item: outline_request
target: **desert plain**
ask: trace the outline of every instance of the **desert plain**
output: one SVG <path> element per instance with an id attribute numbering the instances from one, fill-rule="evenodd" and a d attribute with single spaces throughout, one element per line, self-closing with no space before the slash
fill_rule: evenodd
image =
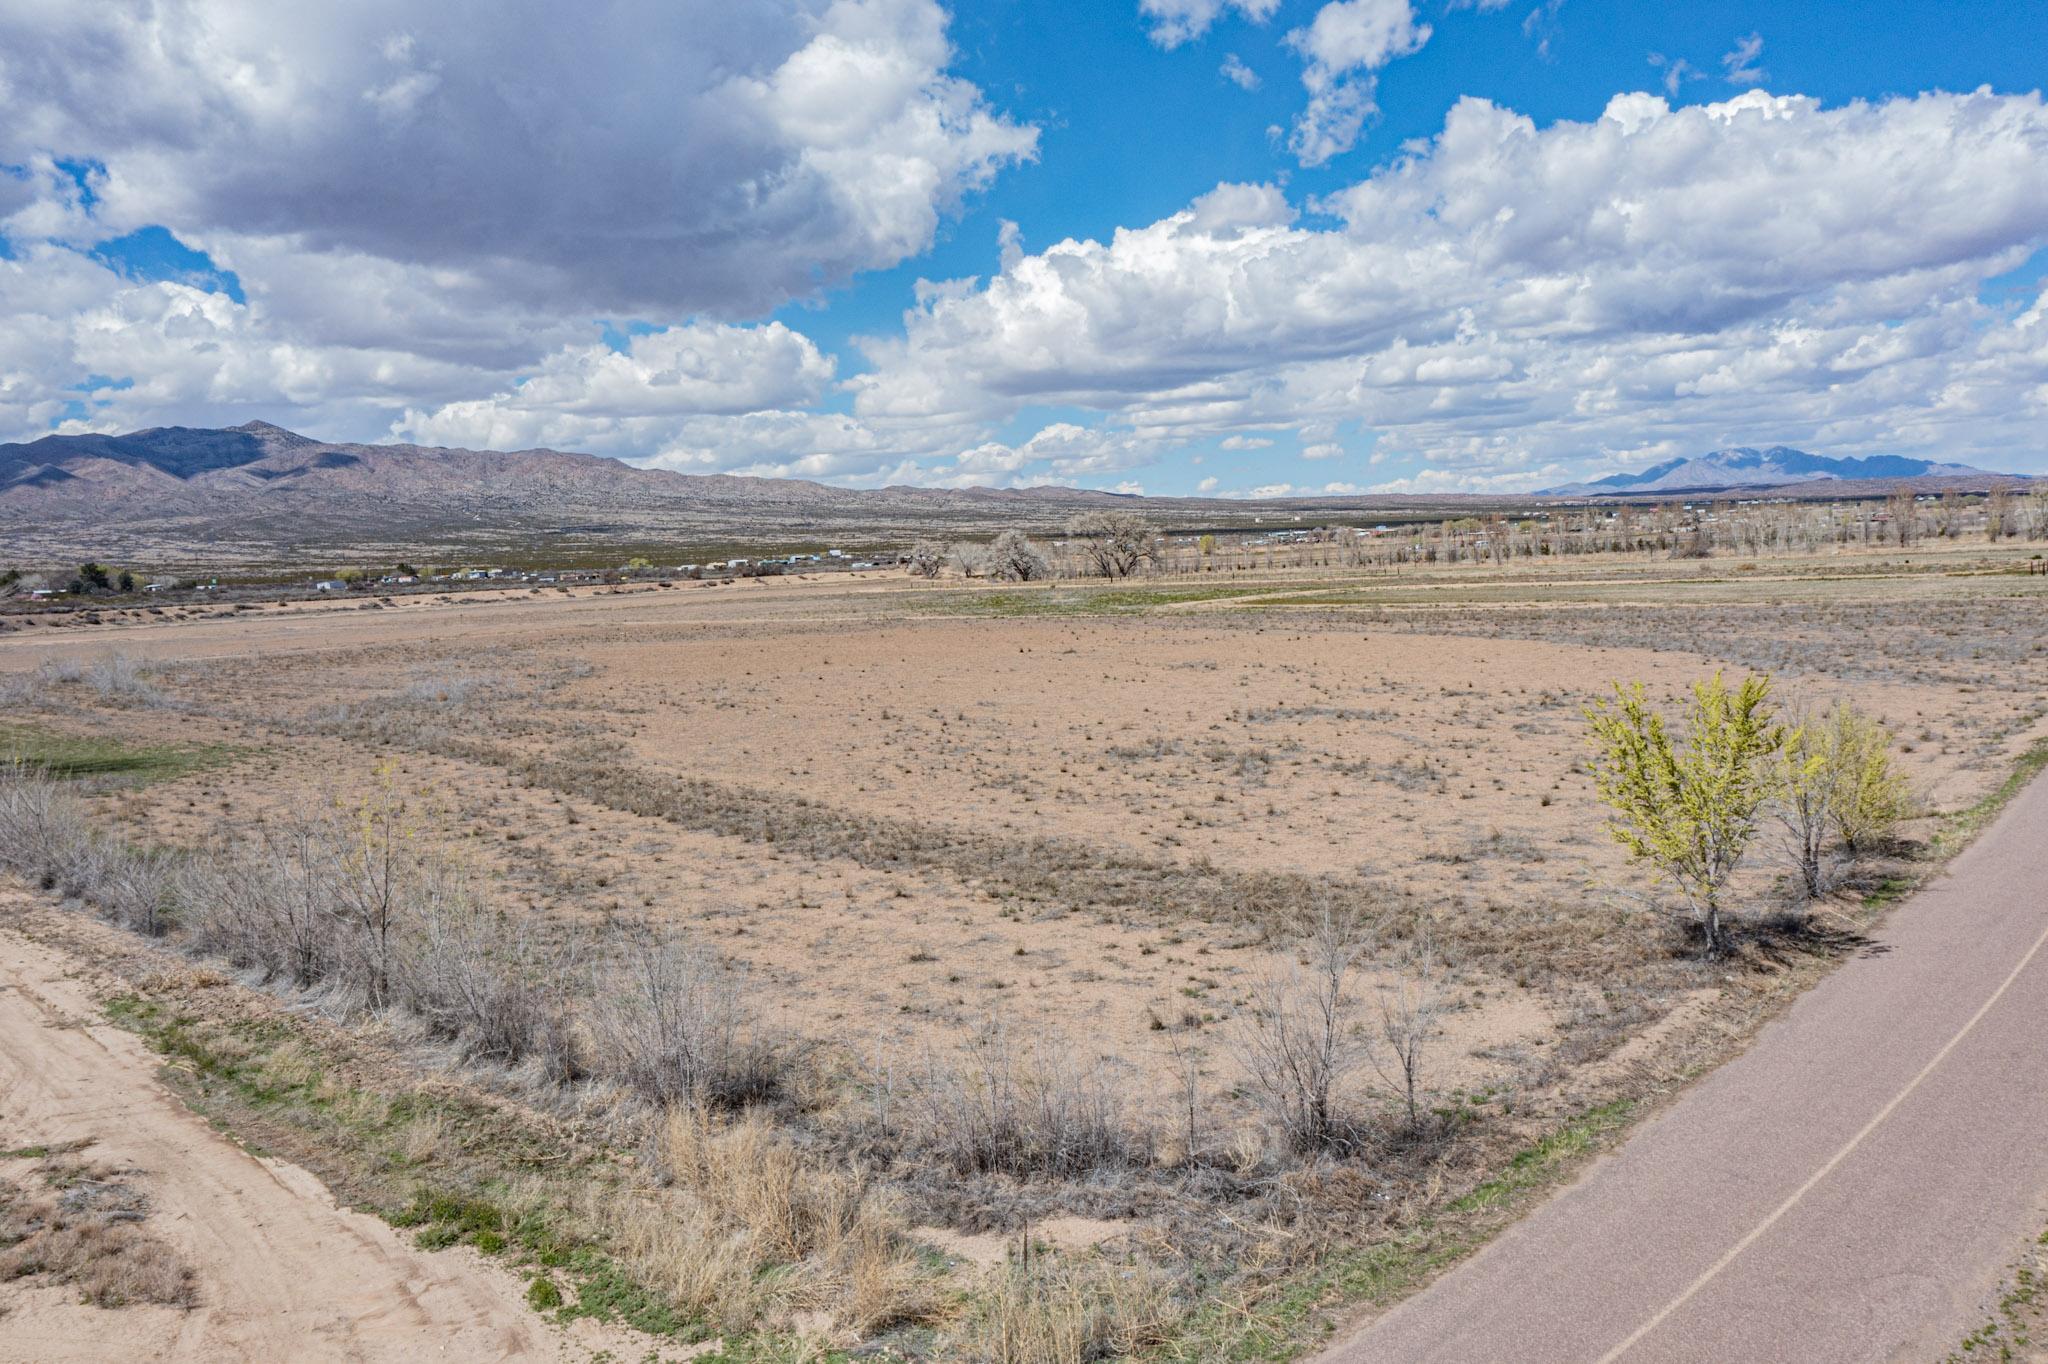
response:
<path id="1" fill-rule="evenodd" d="M 559 1322 L 547 1349 L 791 1359 L 854 1346 L 910 1358 L 1277 1358 L 1425 1283 L 1695 1075 L 1733 1054 L 1962 836 L 2048 732 L 2048 583 L 2015 547 L 1941 546 L 1681 560 L 1639 555 L 1382 572 L 1246 571 L 1223 581 L 1001 584 L 883 574 L 562 588 L 173 612 L 130 610 L 0 636 L 1 741 L 86 773 L 80 797 L 103 836 L 173 854 L 275 847 L 311 827 L 372 823 L 436 870 L 563 996 L 597 993 L 622 944 L 687 942 L 696 982 L 765 1072 L 733 1103 L 659 1103 L 593 1066 L 543 1078 L 530 1057 L 494 1058 L 400 1015 L 55 909 L 63 886 L 10 891 L 3 922 L 20 947 L 73 963 L 83 989 L 166 1058 L 174 1088 L 221 1127 L 400 1229 Z M 1897 846 L 1847 869 L 1824 903 L 1803 902 L 1765 827 L 1739 879 L 1739 950 L 1709 961 L 1607 828 L 1588 762 L 1585 708 L 1631 681 L 1669 711 L 1712 673 L 1768 673 L 1787 716 L 1847 702 L 1886 725 L 1918 805 Z M 1252 1021 L 1336 920 L 1346 926 L 1347 1023 L 1367 1044 L 1337 1086 L 1345 1139 L 1313 1154 L 1289 1148 L 1262 1099 Z M 43 1291 L 25 1317 L 46 1337 L 110 1348 L 134 1320 Z M 1 1176 L 30 1188 L 54 1138 L 0 1113 Z M 190 1298 L 146 1310 L 202 1313 L 220 1267 L 173 1226 L 161 1232 L 189 1264 Z M 731 1190 L 753 1178 L 783 1189 L 742 1206 Z M 136 1188 L 182 1178 L 176 1168 L 136 1169 Z"/>

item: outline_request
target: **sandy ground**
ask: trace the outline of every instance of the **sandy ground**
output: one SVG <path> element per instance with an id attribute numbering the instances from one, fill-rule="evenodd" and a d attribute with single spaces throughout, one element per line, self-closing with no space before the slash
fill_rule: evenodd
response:
<path id="1" fill-rule="evenodd" d="M 622 1358 L 638 1357 L 628 1341 L 583 1320 L 567 1331 L 550 1325 L 522 1303 L 520 1282 L 468 1250 L 423 1253 L 378 1219 L 340 1208 L 320 1181 L 301 1168 L 249 1154 L 190 1111 L 155 1077 L 160 1061 L 137 1037 L 105 1022 L 77 962 L 0 926 L 0 1148 L 87 1141 L 92 1158 L 129 1170 L 152 1207 L 146 1225 L 197 1271 L 198 1305 L 191 1310 L 141 1305 L 106 1310 L 78 1302 L 75 1294 L 30 1280 L 0 1285 L 0 1361 L 199 1360 L 585 1360 L 610 1347 Z"/>
<path id="2" fill-rule="evenodd" d="M 1647 930 L 1624 898 L 1638 881 L 1595 817 L 1580 711 L 1618 679 L 1640 679 L 1667 702 L 1716 666 L 1742 667 L 1735 639 L 1662 616 L 1673 647 L 1608 647 L 1588 625 L 1559 641 L 1382 628 L 1366 618 L 1183 610 L 1106 618 L 959 618 L 959 593 L 896 577 L 427 599 L 375 612 L 334 604 L 13 637 L 0 643 L 0 669 L 112 650 L 196 672 L 172 688 L 205 714 L 126 710 L 112 724 L 190 743 L 225 738 L 258 751 L 229 768 L 174 782 L 121 812 L 155 835 L 185 840 L 359 794 L 376 779 L 376 747 L 306 732 L 337 705 L 449 718 L 403 694 L 446 683 L 509 686 L 516 695 L 473 702 L 463 723 L 523 752 L 594 742 L 615 746 L 621 764 L 677 780 L 708 781 L 764 804 L 803 798 L 835 811 L 1008 840 L 1050 838 L 1180 866 L 1384 879 L 1493 937 L 1567 913 L 1615 926 L 1613 952 Z M 871 1054 L 949 1046 L 995 1018 L 1073 1039 L 1106 1064 L 1149 1073 L 1167 1050 L 1155 1023 L 1227 1018 L 1280 959 L 1254 928 L 1157 913 L 1062 913 L 941 868 L 877 865 L 633 815 L 509 780 L 501 770 L 420 752 L 398 737 L 397 775 L 461 857 L 550 924 L 644 919 L 691 928 L 747 973 L 772 1020 L 804 1036 L 833 1035 Z M 2039 690 L 1964 638 L 1933 641 L 1984 680 L 1965 688 L 1922 679 L 1928 643 L 1901 634 L 1871 659 L 1856 619 L 1803 621 L 1807 642 L 1859 667 L 1786 677 L 1787 696 L 1854 699 L 1907 738 L 1902 760 L 1931 806 L 1965 804 L 2001 772 Z M 1445 1087 L 1502 1081 L 1576 1019 L 1609 1007 L 1610 979 L 1532 991 L 1495 973 L 1465 971 L 1442 1057 Z M 1913 579 L 1899 595 L 1978 591 L 1978 579 Z M 1613 615 L 1616 636 L 1637 637 L 1658 619 L 1636 603 Z M 1936 612 L 1901 605 L 1903 623 Z"/>
<path id="3" fill-rule="evenodd" d="M 1859 584 L 1863 614 L 1834 612 L 1830 583 L 1775 579 L 1752 624 L 1684 610 L 1685 587 L 1654 580 L 1623 608 L 1577 603 L 1568 623 L 1517 573 L 1519 599 L 1389 626 L 1375 609 L 1241 612 L 1200 604 L 1113 617 L 973 615 L 975 594 L 895 578 L 415 599 L 385 610 L 338 603 L 20 630 L 0 639 L 0 675 L 120 651 L 153 667 L 170 706 L 98 702 L 76 682 L 12 719 L 156 743 L 235 745 L 233 762 L 102 801 L 138 840 L 187 844 L 353 803 L 384 781 L 401 788 L 420 826 L 510 907 L 565 935 L 623 921 L 682 927 L 743 974 L 747 998 L 778 1031 L 841 1045 L 875 1067 L 912 1066 L 997 1022 L 1074 1060 L 1108 1067 L 1141 1109 L 1173 1082 L 1173 1049 L 1192 1040 L 1216 1104 L 1246 1106 L 1228 1032 L 1264 977 L 1287 965 L 1286 926 L 1203 918 L 1173 904 L 1109 905 L 1054 890 L 1036 901 L 961 862 L 854 857 L 827 838 L 769 840 L 699 820 L 650 818 L 434 746 L 448 732 L 515 755 L 587 752 L 676 789 L 701 782 L 744 806 L 808 802 L 833 817 L 1025 847 L 1035 838 L 1205 876 L 1303 876 L 1381 885 L 1438 915 L 1453 977 L 1433 1086 L 1517 1102 L 1519 1123 L 1604 1067 L 1664 1067 L 1679 1013 L 1712 1002 L 1717 986 L 1627 894 L 1642 884 L 1604 833 L 1586 770 L 1582 708 L 1619 679 L 1642 679 L 1666 703 L 1716 667 L 1780 666 L 1757 640 L 1797 631 L 1787 690 L 1822 703 L 1844 696 L 1897 728 L 1905 766 L 1933 808 L 1967 805 L 2002 776 L 2017 748 L 2047 731 L 2037 668 L 2048 644 L 2041 598 L 1987 607 L 1983 579 L 1916 578 L 1896 591 Z M 90 1020 L 90 997 L 30 945 L 0 938 L 0 960 L 28 988 L 0 991 L 0 1147 L 85 1134 L 147 1172 L 161 1224 L 203 1272 L 201 1308 L 100 1313 L 33 1290 L 0 1323 L 0 1343 L 32 1328 L 82 1358 L 157 1342 L 184 1357 L 305 1357 L 308 1340 L 351 1358 L 398 1357 L 420 1330 L 446 1331 L 451 1357 L 501 1358 L 592 1348 L 559 1338 L 518 1302 L 516 1281 L 456 1252 L 421 1256 L 380 1224 L 336 1209 L 305 1173 L 256 1161 L 213 1135 L 154 1080 L 154 1057 L 106 1026 L 61 1027 L 28 999 L 55 1000 L 55 1017 Z M 1090 1245 L 1117 1225 L 1070 1218 L 1045 1228 L 1052 1239 Z M 975 1264 L 1000 1257 L 1003 1239 L 933 1236 Z M 342 709 L 391 724 L 379 739 L 334 721 Z M 1396 978 L 1391 957 L 1366 967 L 1365 993 Z M 1759 867 L 1743 892 L 1768 904 L 1775 872 Z M 172 1178 L 194 1150 L 207 1156 L 192 1178 Z M 140 1096 L 110 1110 L 97 1093 Z"/>

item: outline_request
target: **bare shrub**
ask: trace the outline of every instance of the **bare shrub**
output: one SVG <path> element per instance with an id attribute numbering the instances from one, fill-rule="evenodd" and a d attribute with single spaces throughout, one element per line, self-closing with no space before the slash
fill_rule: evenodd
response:
<path id="1" fill-rule="evenodd" d="M 163 849 L 133 849 L 101 841 L 103 860 L 89 896 L 97 902 L 102 916 L 126 929 L 150 937 L 160 937 L 168 930 L 180 880 L 179 875 L 180 858 Z"/>
<path id="2" fill-rule="evenodd" d="M 219 957 L 239 967 L 256 969 L 267 979 L 283 979 L 302 989 L 312 986 L 331 975 L 338 952 L 336 932 L 339 917 L 327 871 L 328 855 L 315 823 L 295 818 L 279 829 L 265 831 L 259 843 L 232 856 L 220 853 L 190 860 L 183 871 L 186 884 L 182 892 L 191 947 L 202 954 Z"/>
<path id="3" fill-rule="evenodd" d="M 474 672 L 433 671 L 417 674 L 399 694 L 399 699 L 407 703 L 446 706 L 459 708 L 497 696 L 504 690 L 496 679 Z"/>
<path id="4" fill-rule="evenodd" d="M 1423 1104 L 1429 1099 L 1428 1062 L 1433 1044 L 1443 1031 L 1442 1018 L 1447 1003 L 1446 982 L 1427 935 L 1417 939 L 1404 970 L 1393 980 L 1376 988 L 1377 1020 L 1369 1056 L 1384 1086 L 1402 1103 L 1408 1130 L 1413 1134 L 1423 1128 Z"/>
<path id="5" fill-rule="evenodd" d="M 952 1356 L 980 1364 L 1076 1364 L 1124 1358 L 1164 1341 L 1181 1312 L 1167 1279 L 1158 1269 L 1137 1263 L 1118 1263 L 1096 1257 L 1069 1257 L 1040 1254 L 1003 1266 L 971 1301 L 970 1312 L 952 1340 Z"/>
<path id="6" fill-rule="evenodd" d="M 325 850 L 333 912 L 340 925 L 334 971 L 340 980 L 357 991 L 364 1006 L 375 1010 L 396 1002 L 398 957 L 410 902 L 439 898 L 448 893 L 445 868 L 421 858 L 411 837 L 405 804 L 389 774 L 371 798 L 330 828 Z"/>
<path id="7" fill-rule="evenodd" d="M 920 540 L 914 544 L 909 554 L 908 571 L 911 575 L 928 579 L 938 578 L 952 547 L 945 542 L 934 540 Z"/>
<path id="8" fill-rule="evenodd" d="M 98 658 L 85 669 L 83 679 L 100 700 L 122 704 L 141 705 L 156 705 L 163 701 L 162 694 L 147 680 L 145 668 L 132 657 L 116 652 Z"/>
<path id="9" fill-rule="evenodd" d="M 0 766 L 0 866 L 59 896 L 88 903 L 104 917 L 131 930 L 155 937 L 165 932 L 174 892 L 176 859 L 161 851 L 132 849 L 95 829 L 87 806 L 56 781 L 21 763 Z"/>
<path id="10" fill-rule="evenodd" d="M 1021 1045 L 999 1022 L 984 1029 L 949 1066 L 931 1057 L 913 1091 L 914 1120 L 913 1143 L 961 1173 L 1000 1173 L 1016 1176 L 1083 1176 L 1100 1169 L 1141 1167 L 1151 1162 L 1153 1135 L 1133 1120 L 1117 1078 L 1100 1062 L 1088 1066 L 1075 1060 L 1071 1046 L 1050 1037 Z"/>
<path id="11" fill-rule="evenodd" d="M 1174 1075 L 1174 1096 L 1175 1140 L 1179 1147 L 1179 1163 L 1193 1165 L 1204 1158 L 1202 1114 L 1204 1052 L 1186 1031 L 1169 1034 L 1167 1049 Z"/>
<path id="12" fill-rule="evenodd" d="M 0 683 L 0 702 L 17 706 L 41 706 L 52 702 L 62 689 L 81 684 L 91 690 L 100 701 L 118 705 L 156 706 L 166 704 L 166 698 L 150 680 L 148 667 L 129 656 L 115 651 L 88 662 L 77 658 L 44 660 L 31 672 L 15 675 Z"/>
<path id="13" fill-rule="evenodd" d="M 408 974 L 425 941 L 426 925 L 468 893 L 458 874 L 418 838 L 409 804 L 386 772 L 384 781 L 354 809 L 290 816 L 255 843 L 222 844 L 186 872 L 184 892 L 194 948 L 302 987 L 329 986 L 346 1009 L 376 1010 L 404 1003 Z"/>
<path id="14" fill-rule="evenodd" d="M 66 889 L 88 876 L 85 864 L 94 856 L 88 811 L 75 795 L 21 762 L 0 765 L 0 865 L 44 889 Z"/>
<path id="15" fill-rule="evenodd" d="M 685 940 L 640 933 L 621 936 L 591 1004 L 592 1071 L 618 1079 L 649 1100 L 666 1105 L 695 1104 L 734 1108 L 775 1096 L 785 1077 L 787 1058 L 773 1040 L 763 1035 L 741 1000 L 724 964 Z"/>
<path id="16" fill-rule="evenodd" d="M 1294 1151 L 1309 1155 L 1339 1148 L 1349 1141 L 1350 1125 L 1336 1109 L 1338 1090 L 1369 1055 L 1365 1039 L 1348 1021 L 1351 977 L 1364 943 L 1355 918 L 1325 905 L 1303 947 L 1303 958 L 1259 982 L 1252 1005 L 1244 1014 L 1235 1039 L 1237 1054 L 1253 1089 Z"/>
<path id="17" fill-rule="evenodd" d="M 294 819 L 253 845 L 220 846 L 192 855 L 129 847 L 92 829 L 85 804 L 56 782 L 18 765 L 0 769 L 0 864 L 134 932 L 160 937 L 177 917 L 185 948 L 302 988 L 334 986 L 345 1008 L 403 1006 L 474 1057 L 513 1062 L 535 1058 L 557 1080 L 575 1073 L 575 1055 L 563 1001 L 564 963 L 479 904 L 454 872 L 398 831 L 391 808 L 375 804 L 351 820 Z"/>
<path id="18" fill-rule="evenodd" d="M 402 1002 L 438 1036 L 458 1041 L 467 1056 L 510 1063 L 536 1059 L 551 1080 L 567 1080 L 578 1071 L 578 1055 L 566 1010 L 566 963 L 559 954 L 546 953 L 523 926 L 512 924 L 460 889 L 428 903 L 404 963 Z"/>

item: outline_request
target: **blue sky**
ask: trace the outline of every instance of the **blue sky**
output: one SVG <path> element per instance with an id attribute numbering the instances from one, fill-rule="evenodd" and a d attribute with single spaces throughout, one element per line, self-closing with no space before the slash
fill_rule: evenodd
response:
<path id="1" fill-rule="evenodd" d="M 430 12 L 380 0 L 335 15 L 251 14 L 222 0 L 125 1 L 72 13 L 0 4 L 0 312 L 0 435 L 268 419 L 331 438 L 589 449 L 684 470 L 798 475 L 851 484 L 1064 482 L 1166 493 L 1529 488 L 1729 444 L 1791 443 L 1833 454 L 1907 453 L 2048 473 L 2048 324 L 2040 302 L 2048 231 L 2048 0 L 1989 5 L 1445 0 L 781 0 L 744 9 L 689 0 L 661 18 L 622 2 L 585 24 L 458 3 Z M 261 87 L 205 83 L 240 61 Z"/>

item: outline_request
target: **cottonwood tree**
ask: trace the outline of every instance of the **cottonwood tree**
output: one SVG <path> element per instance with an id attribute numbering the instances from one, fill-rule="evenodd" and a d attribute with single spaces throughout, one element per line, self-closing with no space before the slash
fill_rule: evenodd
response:
<path id="1" fill-rule="evenodd" d="M 1787 851 L 1800 878 L 1801 888 L 1807 900 L 1819 899 L 1836 886 L 1836 869 L 1828 854 L 1834 831 L 1833 808 L 1836 787 L 1842 779 L 1841 765 L 1826 718 L 1805 717 L 1789 735 L 1779 757 L 1779 795 L 1774 808 L 1784 832 Z"/>
<path id="2" fill-rule="evenodd" d="M 1910 547 L 1918 536 L 1918 506 L 1916 497 L 1910 489 L 1899 489 L 1887 498 L 1887 509 L 1895 542 L 1901 547 Z"/>
<path id="3" fill-rule="evenodd" d="M 1880 725 L 1843 700 L 1824 713 L 1805 716 L 1789 734 L 1780 757 L 1780 791 L 1775 807 L 1807 899 L 1817 899 L 1834 887 L 1836 869 L 1829 857 L 1830 843 L 1838 837 L 1852 855 L 1889 836 L 1896 823 L 1910 813 L 1911 798 L 1905 780 L 1891 767 L 1889 734 Z"/>
<path id="4" fill-rule="evenodd" d="M 988 552 L 987 564 L 989 576 L 1006 581 L 1033 581 L 1048 578 L 1051 568 L 1039 548 L 1020 531 L 1006 530 L 997 535 Z"/>
<path id="5" fill-rule="evenodd" d="M 1841 774 L 1831 789 L 1829 809 L 1836 831 L 1851 853 L 1863 853 L 1886 842 L 1894 835 L 1897 825 L 1912 814 L 1913 803 L 1908 782 L 1892 762 L 1891 736 L 1880 723 L 1844 704 L 1830 718 L 1835 731 L 1831 739 Z"/>
<path id="6" fill-rule="evenodd" d="M 1127 578 L 1152 557 L 1156 531 L 1143 518 L 1133 513 L 1109 510 L 1094 510 L 1077 515 L 1068 524 L 1067 535 L 1081 541 L 1084 556 L 1098 575 L 1113 578 Z"/>
<path id="7" fill-rule="evenodd" d="M 1787 728 L 1774 722 L 1768 675 L 1750 676 L 1732 691 L 1719 673 L 1694 686 L 1682 741 L 1673 741 L 1662 717 L 1651 708 L 1641 684 L 1616 685 L 1614 698 L 1586 708 L 1595 756 L 1593 769 L 1599 795 L 1616 812 L 1609 829 L 1638 862 L 1648 863 L 1678 890 L 1702 931 L 1704 952 L 1710 957 L 1724 954 L 1729 944 L 1723 921 L 1726 889 L 1754 837 L 1765 805 L 1777 791 L 1778 758 L 1788 738 Z"/>
<path id="8" fill-rule="evenodd" d="M 938 577 L 952 548 L 946 542 L 932 540 L 920 540 L 914 544 L 909 554 L 908 571 L 911 575 L 930 579 Z"/>

